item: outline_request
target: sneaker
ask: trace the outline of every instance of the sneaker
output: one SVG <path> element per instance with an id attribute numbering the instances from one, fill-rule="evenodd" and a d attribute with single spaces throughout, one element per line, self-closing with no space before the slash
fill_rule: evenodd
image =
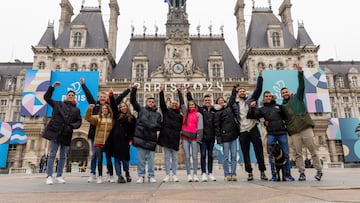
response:
<path id="1" fill-rule="evenodd" d="M 132 179 L 129 172 L 126 172 L 126 180 L 128 183 L 132 181 Z"/>
<path id="2" fill-rule="evenodd" d="M 254 180 L 253 174 L 251 173 L 249 173 L 248 176 L 247 180 L 250 181 Z"/>
<path id="3" fill-rule="evenodd" d="M 295 181 L 295 178 L 290 175 L 288 176 L 286 176 L 285 179 L 287 181 Z"/>
<path id="4" fill-rule="evenodd" d="M 113 176 L 110 176 L 109 181 L 111 183 L 115 183 L 115 180 Z"/>
<path id="5" fill-rule="evenodd" d="M 276 175 L 273 175 L 271 179 L 269 180 L 272 181 L 277 181 L 278 180 Z"/>
<path id="6" fill-rule="evenodd" d="M 116 182 L 121 183 L 126 183 L 126 182 L 123 176 L 118 176 L 118 181 Z"/>
<path id="7" fill-rule="evenodd" d="M 228 182 L 232 180 L 231 177 L 232 176 L 226 176 L 225 178 L 225 182 L 226 181 Z"/>
<path id="8" fill-rule="evenodd" d="M 188 175 L 187 178 L 188 183 L 189 182 L 193 182 L 193 179 L 191 175 Z"/>
<path id="9" fill-rule="evenodd" d="M 98 184 L 102 184 L 103 182 L 102 176 L 98 176 L 97 181 Z"/>
<path id="10" fill-rule="evenodd" d="M 231 176 L 231 181 L 237 181 L 237 177 L 234 175 Z"/>
<path id="11" fill-rule="evenodd" d="M 56 177 L 55 181 L 56 179 L 56 183 L 65 184 L 66 182 L 61 175 L 60 177 Z"/>
<path id="12" fill-rule="evenodd" d="M 194 182 L 199 182 L 199 179 L 196 174 L 195 176 L 194 174 L 193 178 Z"/>
<path id="13" fill-rule="evenodd" d="M 201 177 L 201 181 L 203 182 L 207 182 L 208 180 L 206 173 L 203 173 Z"/>
<path id="14" fill-rule="evenodd" d="M 52 176 L 48 176 L 46 180 L 46 184 L 49 185 L 53 185 L 54 184 L 53 177 Z"/>
<path id="15" fill-rule="evenodd" d="M 88 183 L 90 183 L 95 182 L 96 178 L 96 175 L 92 173 L 89 175 L 88 181 L 87 179 Z"/>
<path id="16" fill-rule="evenodd" d="M 168 182 L 170 180 L 170 176 L 168 175 L 167 174 L 163 180 L 163 182 Z"/>
<path id="17" fill-rule="evenodd" d="M 175 175 L 174 174 L 172 180 L 175 182 L 179 182 L 179 180 L 177 176 Z"/>
<path id="18" fill-rule="evenodd" d="M 323 174 L 322 171 L 317 171 L 317 174 L 315 175 L 315 179 L 319 181 L 321 180 Z"/>
<path id="19" fill-rule="evenodd" d="M 302 181 L 306 181 L 306 177 L 304 173 L 300 173 L 299 179 L 297 180 Z"/>
<path id="20" fill-rule="evenodd" d="M 261 174 L 260 179 L 265 181 L 269 180 L 268 179 L 266 175 L 265 172 L 261 172 Z"/>
<path id="21" fill-rule="evenodd" d="M 149 183 L 156 183 L 158 181 L 153 177 L 149 177 Z"/>
<path id="22" fill-rule="evenodd" d="M 144 177 L 139 177 L 139 179 L 135 182 L 138 184 L 144 183 Z"/>
<path id="23" fill-rule="evenodd" d="M 110 177 L 112 177 L 108 174 L 110 173 L 107 173 L 106 178 L 107 182 L 110 182 Z"/>
<path id="24" fill-rule="evenodd" d="M 209 180 L 212 181 L 216 181 L 216 179 L 211 172 L 209 175 Z"/>

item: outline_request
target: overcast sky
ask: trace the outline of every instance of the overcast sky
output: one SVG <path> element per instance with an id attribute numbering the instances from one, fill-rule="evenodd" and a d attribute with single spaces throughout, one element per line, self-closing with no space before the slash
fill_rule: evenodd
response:
<path id="1" fill-rule="evenodd" d="M 304 22 L 305 27 L 313 41 L 316 45 L 320 45 L 319 60 L 326 60 L 331 58 L 335 60 L 348 61 L 352 60 L 360 61 L 360 41 L 359 37 L 360 23 L 359 0 L 336 1 L 332 0 L 292 0 L 292 16 L 294 23 L 295 37 L 297 33 L 298 22 Z M 55 26 L 55 34 L 57 39 L 60 14 L 60 0 L 12 0 L 10 1 L 3 1 L 0 10 L 0 25 L 1 29 L 0 46 L 0 62 L 12 62 L 16 59 L 27 62 L 33 62 L 33 54 L 30 47 L 37 44 L 45 31 L 49 21 L 54 22 Z M 158 34 L 165 34 L 166 17 L 168 10 L 167 4 L 162 0 L 118 0 L 120 8 L 118 40 L 117 38 L 117 61 L 130 41 L 131 25 L 135 27 L 135 34 L 142 34 L 144 24 L 147 28 L 145 34 L 154 34 L 156 24 L 159 28 Z M 196 27 L 201 26 L 201 34 L 209 34 L 208 25 L 212 25 L 213 34 L 220 34 L 220 26 L 224 25 L 225 40 L 232 51 L 234 56 L 238 60 L 236 21 L 234 14 L 235 0 L 187 0 L 187 11 L 189 18 L 191 34 L 197 34 Z M 108 6 L 109 0 L 101 0 L 102 11 L 106 28 L 108 28 L 109 11 Z M 252 0 L 245 0 L 246 8 L 245 12 L 246 22 L 246 28 L 248 28 L 251 16 Z M 74 18 L 79 12 L 83 0 L 70 0 L 74 8 Z M 283 0 L 271 0 L 273 13 L 278 16 L 278 9 Z M 268 7 L 268 0 L 255 0 L 255 7 Z M 98 6 L 98 0 L 85 0 L 85 6 Z"/>

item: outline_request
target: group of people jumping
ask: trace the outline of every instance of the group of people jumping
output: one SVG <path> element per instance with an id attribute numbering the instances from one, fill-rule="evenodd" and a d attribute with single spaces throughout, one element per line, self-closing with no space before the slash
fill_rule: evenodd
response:
<path id="1" fill-rule="evenodd" d="M 176 88 L 178 100 L 173 99 L 168 107 L 165 98 L 164 87 L 160 86 L 159 100 L 161 113 L 157 111 L 155 97 L 146 98 L 144 107 L 139 104 L 136 97 L 138 87 L 132 84 L 115 99 L 112 88 L 108 93 L 101 91 L 97 102 L 84 83 L 84 78 L 79 79 L 89 104 L 85 118 L 90 124 L 88 136 L 92 144 L 89 182 L 103 183 L 103 151 L 106 155 L 106 164 L 109 175 L 109 182 L 116 182 L 113 173 L 112 156 L 114 159 L 115 171 L 118 178 L 117 183 L 132 182 L 129 170 L 130 150 L 130 145 L 137 147 L 138 156 L 137 171 L 138 178 L 136 183 L 156 183 L 154 168 L 155 149 L 158 144 L 164 148 L 165 177 L 162 182 L 174 181 L 179 182 L 177 175 L 178 159 L 178 152 L 181 146 L 185 155 L 185 164 L 188 182 L 211 181 L 216 181 L 213 171 L 213 150 L 215 142 L 223 147 L 222 161 L 225 181 L 237 181 L 237 146 L 239 141 L 244 160 L 245 170 L 248 174 L 248 181 L 254 180 L 253 170 L 250 158 L 250 143 L 252 143 L 260 173 L 260 180 L 267 180 L 262 141 L 260 132 L 258 127 L 259 119 L 263 118 L 267 133 L 267 147 L 275 142 L 279 143 L 285 155 L 286 181 L 295 181 L 291 174 L 288 141 L 290 135 L 295 152 L 295 162 L 300 174 L 298 181 L 306 181 L 302 149 L 307 147 L 312 156 L 314 167 L 317 171 L 314 179 L 321 180 L 322 170 L 313 137 L 313 130 L 314 124 L 306 108 L 304 101 L 304 74 L 301 66 L 297 66 L 299 86 L 295 95 L 291 93 L 286 87 L 281 88 L 282 104 L 276 104 L 275 99 L 270 91 L 265 91 L 263 95 L 262 107 L 258 107 L 258 100 L 261 95 L 263 87 L 262 67 L 258 67 L 258 75 L 256 87 L 251 95 L 246 96 L 246 89 L 235 85 L 232 90 L 230 98 L 226 101 L 224 97 L 217 97 L 213 106 L 210 95 L 204 95 L 202 105 L 196 104 L 192 97 L 190 86 L 186 87 L 187 104 L 185 104 L 181 85 Z M 75 92 L 70 90 L 64 102 L 51 100 L 51 97 L 55 87 L 61 84 L 56 81 L 48 90 L 44 96 L 47 103 L 53 107 L 52 117 L 42 137 L 50 140 L 50 152 L 47 167 L 47 184 L 54 184 L 52 169 L 57 150 L 60 146 L 60 156 L 55 183 L 65 183 L 62 173 L 73 130 L 81 127 L 81 119 L 80 110 L 76 107 Z M 276 171 L 274 165 L 274 158 L 269 152 L 269 161 L 271 168 L 272 180 L 276 181 Z M 132 115 L 129 107 L 123 100 L 130 92 L 130 102 L 137 116 Z M 198 148 L 200 148 L 201 177 L 198 177 Z M 96 176 L 96 161 L 98 168 L 98 176 Z M 192 167 L 190 160 L 192 156 Z M 122 168 L 125 173 L 123 177 Z"/>

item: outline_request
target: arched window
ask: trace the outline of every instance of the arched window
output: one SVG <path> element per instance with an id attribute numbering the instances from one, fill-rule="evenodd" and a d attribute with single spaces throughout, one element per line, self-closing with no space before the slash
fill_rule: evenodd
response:
<path id="1" fill-rule="evenodd" d="M 283 63 L 279 62 L 276 64 L 276 69 L 279 70 L 285 69 L 284 68 L 284 67 Z"/>
<path id="2" fill-rule="evenodd" d="M 78 71 L 78 64 L 74 63 L 72 63 L 71 66 L 70 71 Z"/>
<path id="3" fill-rule="evenodd" d="M 310 60 L 307 62 L 308 69 L 309 68 L 313 68 L 314 66 L 314 62 Z"/>
<path id="4" fill-rule="evenodd" d="M 353 76 L 351 80 L 353 87 L 358 87 L 357 81 L 357 77 L 355 76 Z"/>
<path id="5" fill-rule="evenodd" d="M 45 62 L 41 61 L 40 63 L 39 61 L 39 69 L 45 69 Z"/>
<path id="6" fill-rule="evenodd" d="M 264 70 L 265 68 L 265 64 L 263 62 L 259 62 L 258 64 L 258 68 L 259 66 L 262 67 Z"/>
<path id="7" fill-rule="evenodd" d="M 80 47 L 81 46 L 82 36 L 80 32 L 76 32 L 74 35 L 73 40 L 73 46 L 76 47 Z"/>
<path id="8" fill-rule="evenodd" d="M 96 63 L 92 63 L 90 66 L 90 71 L 97 71 L 98 69 L 98 67 Z"/>
<path id="9" fill-rule="evenodd" d="M 55 69 L 55 71 L 60 71 L 61 67 L 60 69 L 60 65 L 57 65 Z"/>
<path id="10" fill-rule="evenodd" d="M 279 47 L 280 45 L 280 34 L 278 32 L 274 32 L 272 35 L 273 46 L 275 47 Z"/>

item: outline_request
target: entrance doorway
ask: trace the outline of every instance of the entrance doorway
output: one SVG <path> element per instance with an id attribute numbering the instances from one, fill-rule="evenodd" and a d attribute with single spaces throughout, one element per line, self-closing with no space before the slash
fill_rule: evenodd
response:
<path id="1" fill-rule="evenodd" d="M 79 167 L 79 169 L 84 171 L 85 173 L 85 168 L 86 170 L 88 164 L 87 162 L 90 150 L 88 141 L 86 139 L 79 137 L 72 140 L 68 153 L 66 165 L 66 170 L 67 172 L 71 172 L 71 167 L 72 163 L 78 163 Z"/>

